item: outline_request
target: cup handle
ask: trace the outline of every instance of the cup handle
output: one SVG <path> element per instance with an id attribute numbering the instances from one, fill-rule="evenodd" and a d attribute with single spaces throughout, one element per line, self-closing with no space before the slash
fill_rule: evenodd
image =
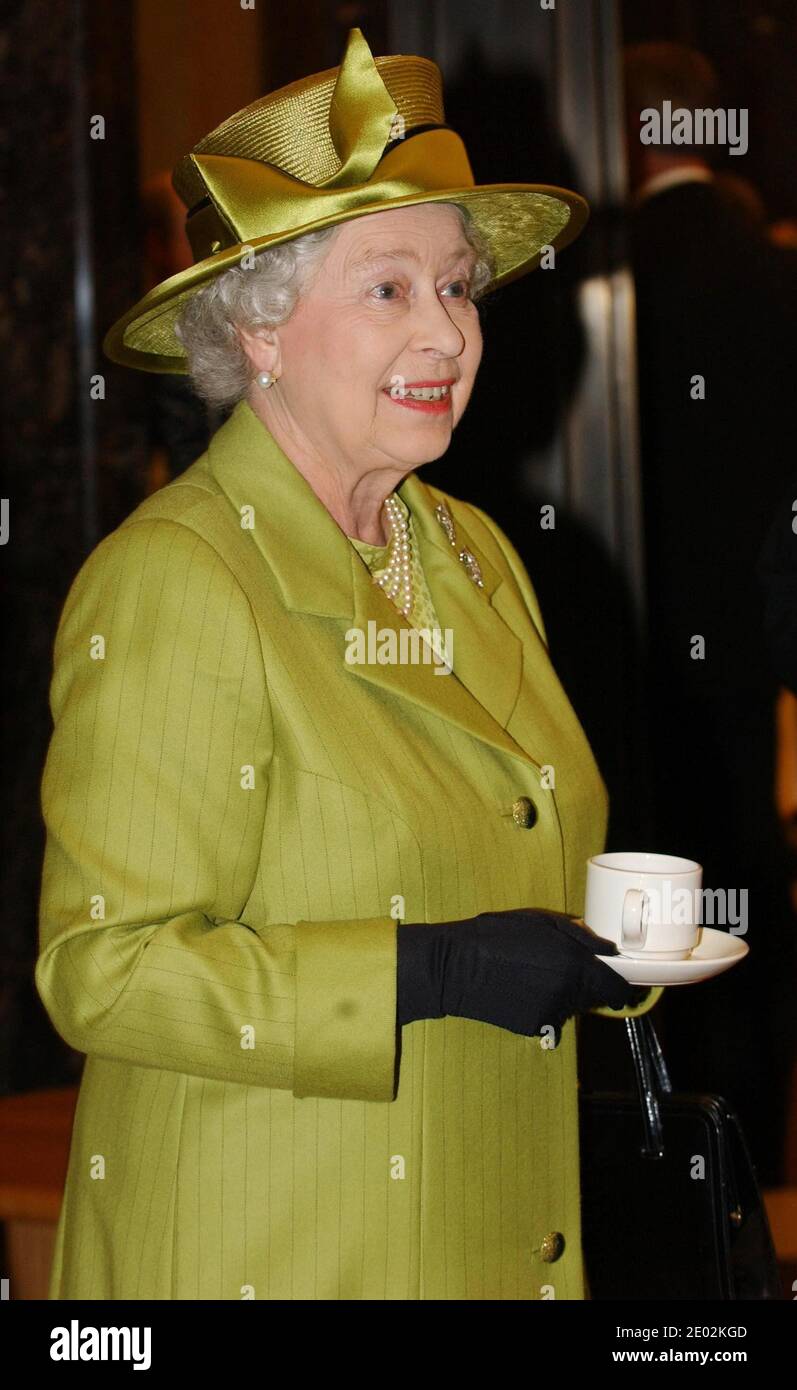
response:
<path id="1" fill-rule="evenodd" d="M 643 948 L 646 940 L 649 908 L 649 896 L 644 890 L 630 889 L 625 895 L 621 928 L 620 949 Z"/>

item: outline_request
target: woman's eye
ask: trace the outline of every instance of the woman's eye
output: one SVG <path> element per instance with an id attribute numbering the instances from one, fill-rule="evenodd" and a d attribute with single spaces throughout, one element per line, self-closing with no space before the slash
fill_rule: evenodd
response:
<path id="1" fill-rule="evenodd" d="M 447 287 L 450 289 L 460 289 L 461 293 L 454 296 L 456 298 L 465 299 L 470 297 L 470 283 L 466 280 L 460 280 Z"/>
<path id="2" fill-rule="evenodd" d="M 381 302 L 390 302 L 397 298 L 400 292 L 400 287 L 394 282 L 383 282 L 371 291 Z M 466 279 L 461 279 L 447 286 L 444 292 L 448 295 L 450 291 L 454 291 L 453 297 L 464 301 L 470 298 L 470 282 Z"/>

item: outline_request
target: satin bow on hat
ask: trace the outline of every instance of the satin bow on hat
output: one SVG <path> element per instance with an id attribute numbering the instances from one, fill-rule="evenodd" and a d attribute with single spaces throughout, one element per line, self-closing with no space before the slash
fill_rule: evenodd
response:
<path id="1" fill-rule="evenodd" d="M 375 81 L 358 94 L 356 107 L 348 106 L 344 97 L 334 101 L 330 116 L 330 133 L 341 158 L 341 168 L 320 184 L 303 183 L 260 161 L 216 155 L 190 155 L 212 203 L 189 215 L 186 228 L 195 256 L 201 257 L 237 243 L 257 241 L 265 226 L 295 231 L 321 225 L 345 212 L 347 217 L 419 193 L 435 193 L 442 181 L 450 187 L 473 185 L 473 173 L 462 140 L 451 130 L 430 130 L 414 136 L 410 145 L 400 139 L 384 154 L 392 130 L 396 128 L 396 110 L 374 68 Z M 372 177 L 381 161 L 378 178 Z"/>
<path id="2" fill-rule="evenodd" d="M 259 239 L 265 229 L 295 230 L 323 223 L 325 219 L 424 192 L 433 192 L 443 186 L 473 185 L 473 175 L 463 142 L 452 130 L 442 128 L 415 136 L 411 147 L 404 144 L 404 120 L 383 81 L 360 29 L 352 29 L 333 90 L 328 115 L 328 136 L 340 165 L 333 173 L 304 181 L 259 158 L 243 158 L 240 154 L 192 153 L 189 157 L 210 200 L 188 214 L 186 229 L 197 259 L 226 247 Z M 385 154 L 378 180 L 372 177 Z M 395 146 L 384 154 L 392 138 Z"/>

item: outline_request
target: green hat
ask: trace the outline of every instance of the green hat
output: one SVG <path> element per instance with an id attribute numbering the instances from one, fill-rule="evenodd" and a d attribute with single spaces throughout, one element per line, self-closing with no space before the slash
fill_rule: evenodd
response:
<path id="1" fill-rule="evenodd" d="M 188 298 L 246 256 L 308 232 L 379 211 L 437 201 L 462 204 L 489 243 L 497 268 L 487 292 L 536 268 L 544 247 L 563 248 L 579 234 L 590 212 L 585 198 L 556 186 L 523 183 L 476 185 L 463 141 L 445 122 L 440 71 L 434 62 L 418 56 L 373 57 L 359 28 L 352 28 L 341 66 L 304 78 L 263 97 L 224 121 L 176 165 L 172 184 L 187 208 L 186 230 L 196 262 L 153 288 L 110 328 L 102 347 L 111 360 L 147 371 L 187 373 L 186 357 L 173 325 Z"/>

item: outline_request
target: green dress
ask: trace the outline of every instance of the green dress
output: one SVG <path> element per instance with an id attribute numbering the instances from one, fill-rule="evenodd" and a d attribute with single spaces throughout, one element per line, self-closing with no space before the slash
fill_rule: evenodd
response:
<path id="1" fill-rule="evenodd" d="M 587 859 L 604 848 L 609 796 L 587 739 L 550 660 L 537 594 L 513 546 L 488 514 L 409 475 L 399 486 L 440 623 L 455 635 L 454 673 L 441 679 L 424 663 L 346 663 L 347 632 L 374 625 L 413 635 L 344 533 L 245 401 L 239 404 L 198 461 L 143 503 L 91 553 L 71 587 L 59 623 L 50 696 L 54 728 L 41 789 L 46 841 L 40 905 L 36 988 L 59 1034 L 85 1058 L 49 1292 L 62 1300 L 580 1300 L 587 1296 L 582 1262 L 575 1018 L 565 1023 L 558 1048 L 470 1019 L 449 1016 L 396 1027 L 396 921 L 439 922 L 527 905 L 578 914 L 583 910 Z M 480 586 L 460 557 L 478 561 Z M 442 529 L 447 507 L 457 544 Z"/>

